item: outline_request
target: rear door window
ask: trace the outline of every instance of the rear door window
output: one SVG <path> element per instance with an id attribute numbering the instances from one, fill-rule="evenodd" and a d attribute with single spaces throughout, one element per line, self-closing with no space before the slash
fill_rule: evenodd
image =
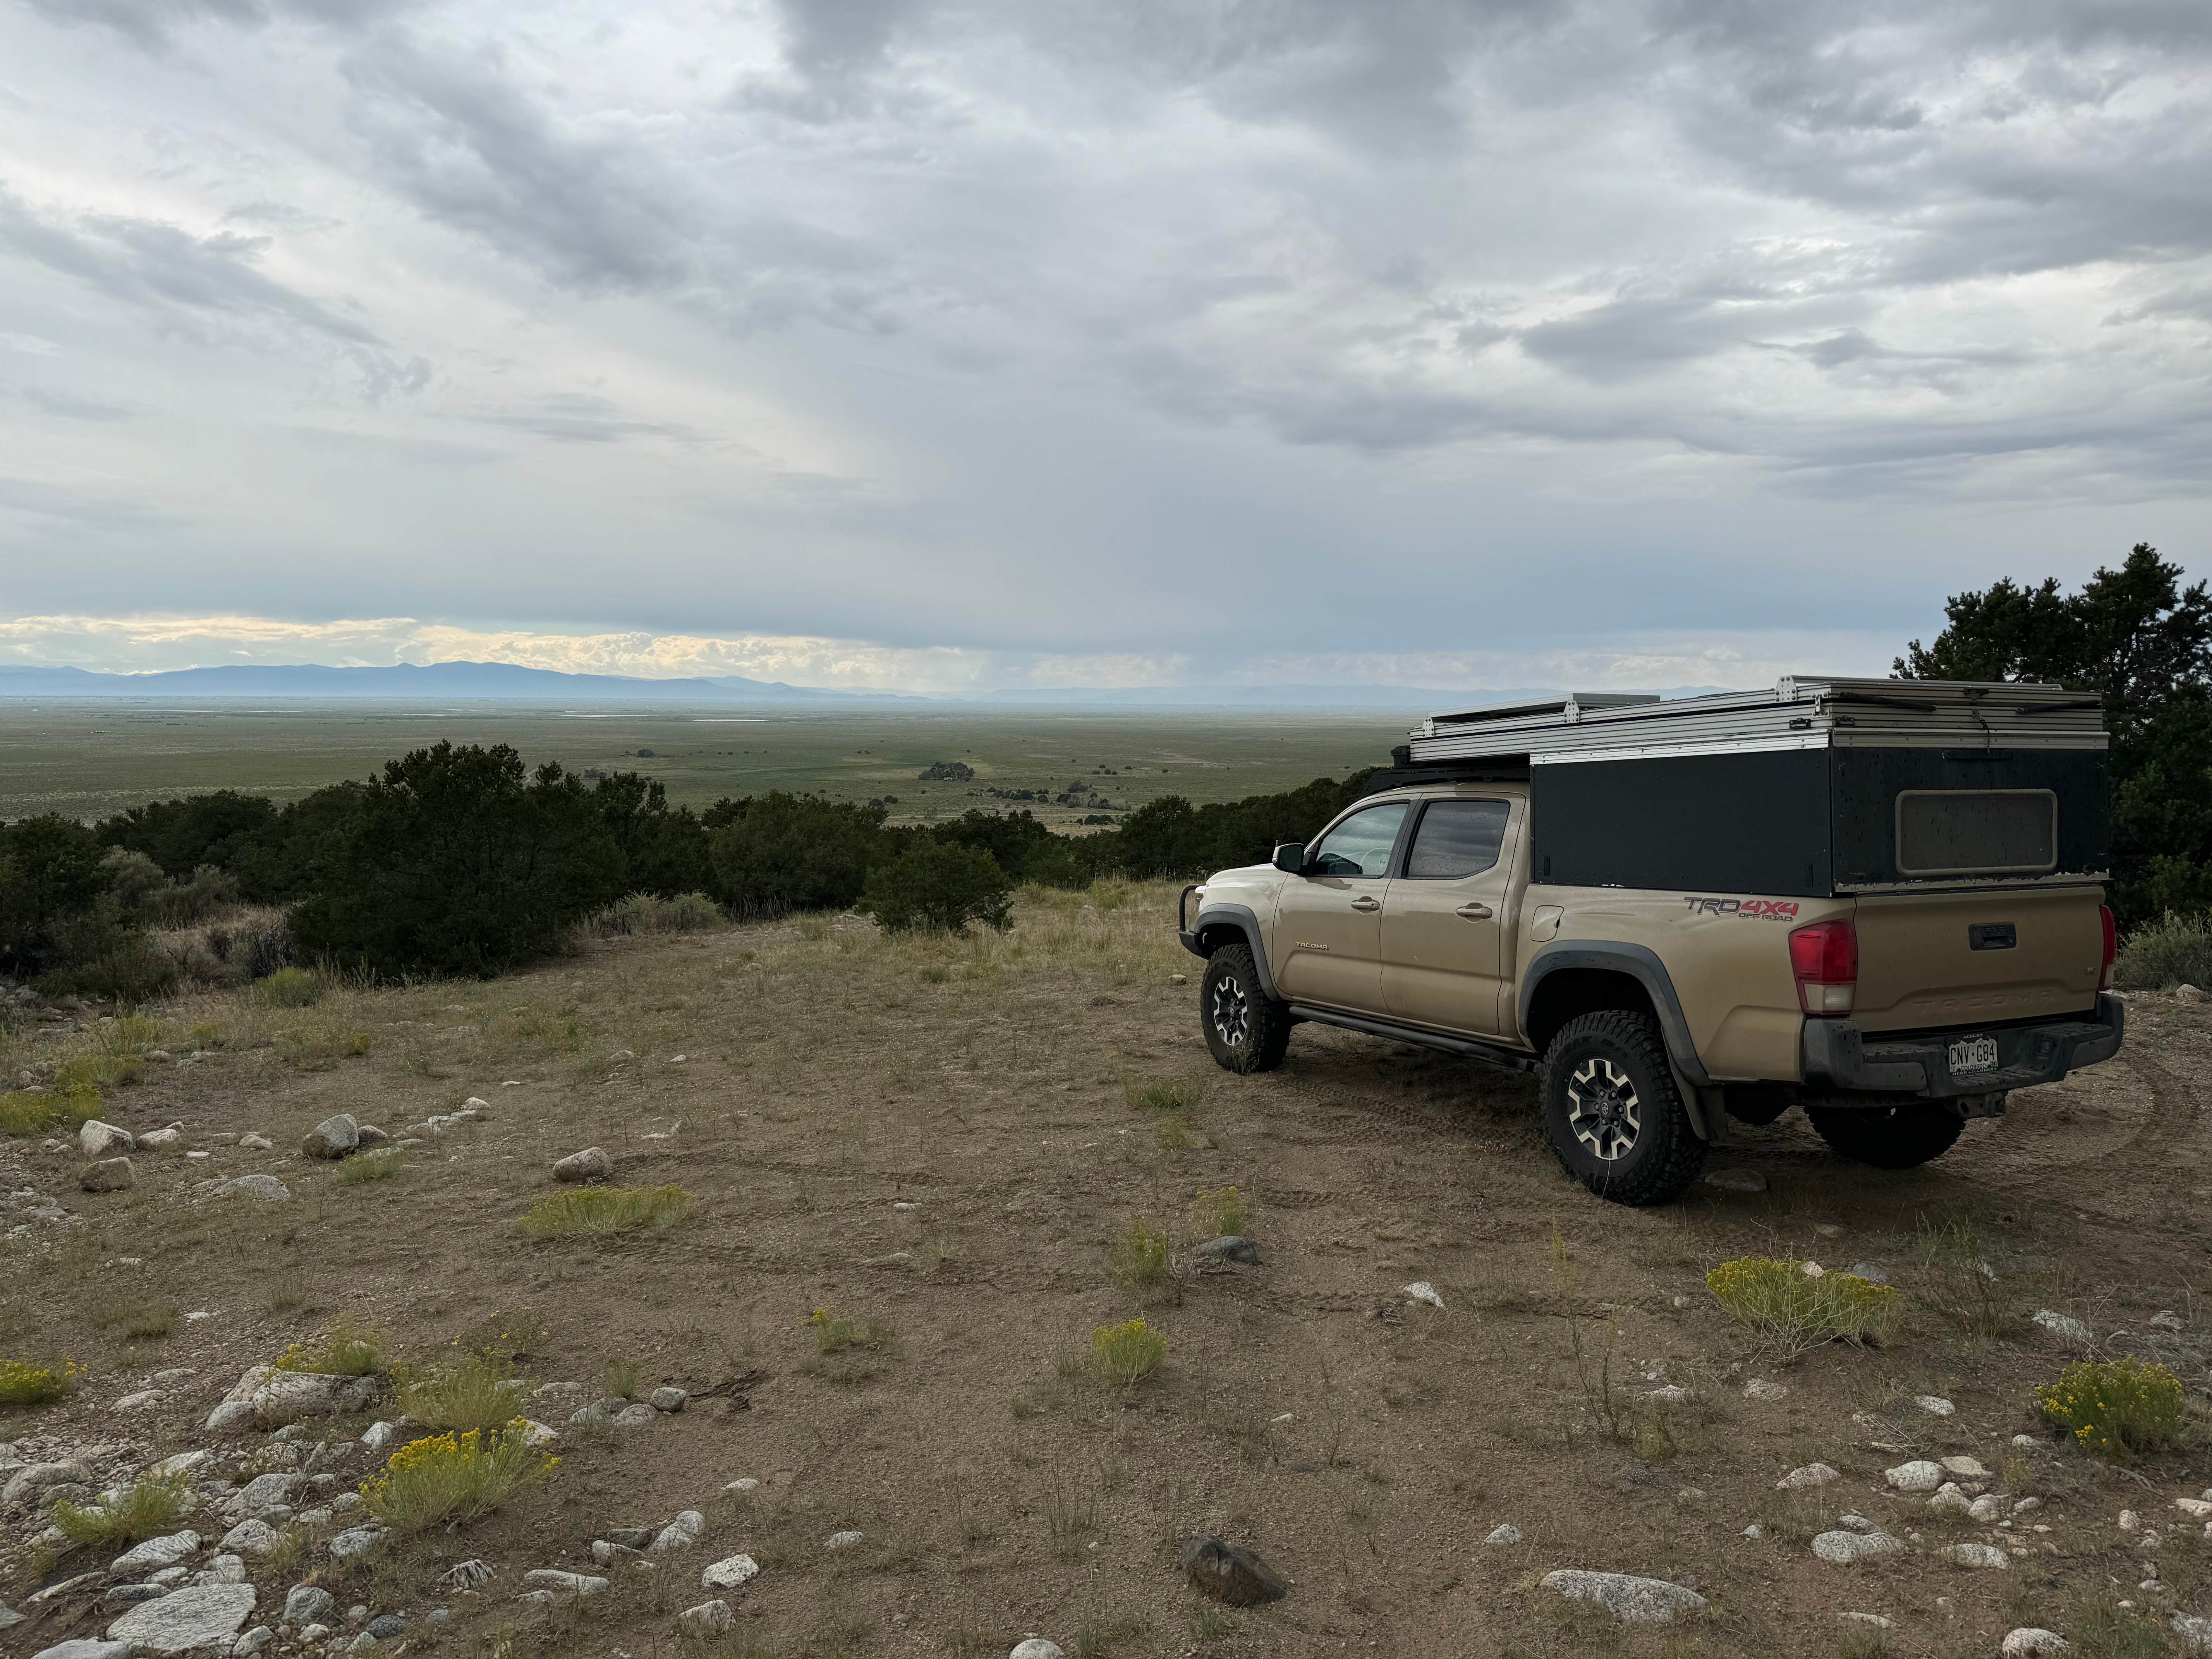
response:
<path id="1" fill-rule="evenodd" d="M 1390 854 L 1410 806 L 1401 801 L 1363 810 L 1335 826 L 1318 842 L 1310 861 L 1314 873 L 1334 877 L 1383 876 L 1387 872 Z"/>
<path id="2" fill-rule="evenodd" d="M 1509 817 L 1510 804 L 1502 799 L 1458 799 L 1432 802 L 1424 813 L 1409 850 L 1405 873 L 1408 878 L 1446 880 L 1470 877 L 1491 870 L 1498 861 Z"/>

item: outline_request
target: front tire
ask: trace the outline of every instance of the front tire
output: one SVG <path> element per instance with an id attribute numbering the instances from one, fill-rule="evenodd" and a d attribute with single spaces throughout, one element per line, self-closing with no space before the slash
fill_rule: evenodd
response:
<path id="1" fill-rule="evenodd" d="M 1243 1075 L 1272 1070 L 1283 1063 L 1292 1024 L 1287 1005 L 1268 995 L 1261 980 L 1254 954 L 1249 946 L 1240 944 L 1223 947 L 1210 957 L 1200 981 L 1200 1021 L 1208 1048 L 1218 1065 Z"/>
<path id="2" fill-rule="evenodd" d="M 1816 1131 L 1837 1154 L 1886 1170 L 1915 1168 L 1948 1152 L 1963 1133 L 1964 1119 L 1933 1103 L 1912 1101 L 1883 1108 L 1806 1108 L 1806 1114 Z"/>
<path id="3" fill-rule="evenodd" d="M 1615 1009 L 1583 1015 L 1563 1025 L 1545 1052 L 1540 1077 L 1543 1117 L 1548 1139 L 1562 1166 L 1593 1193 L 1611 1201 L 1638 1206 L 1670 1202 L 1697 1176 L 1707 1150 L 1692 1128 L 1675 1084 L 1656 1023 L 1648 1015 Z"/>

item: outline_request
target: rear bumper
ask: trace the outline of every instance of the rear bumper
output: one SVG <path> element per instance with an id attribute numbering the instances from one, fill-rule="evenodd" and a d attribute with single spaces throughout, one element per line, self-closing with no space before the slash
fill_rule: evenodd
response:
<path id="1" fill-rule="evenodd" d="M 2073 1071 L 2113 1057 L 2123 1043 L 2124 1006 L 2112 996 L 2100 994 L 2094 1012 L 2071 1018 L 2023 1024 L 1896 1035 L 1863 1032 L 1846 1018 L 1808 1018 L 1803 1024 L 1801 1049 L 1803 1085 L 1807 1091 L 1871 1091 L 1941 1098 L 1995 1093 L 2059 1080 Z M 1972 1037 L 1992 1037 L 1997 1044 L 1998 1063 L 1995 1069 L 1952 1073 L 1948 1054 L 1952 1041 Z"/>

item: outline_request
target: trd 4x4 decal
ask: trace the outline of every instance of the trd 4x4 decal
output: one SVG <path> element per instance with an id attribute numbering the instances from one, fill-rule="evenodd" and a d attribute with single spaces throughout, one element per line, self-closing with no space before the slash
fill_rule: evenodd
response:
<path id="1" fill-rule="evenodd" d="M 1690 914 L 1736 915 L 1748 917 L 1789 921 L 1796 919 L 1800 908 L 1798 902 L 1765 899 L 1741 899 L 1685 896 Z"/>

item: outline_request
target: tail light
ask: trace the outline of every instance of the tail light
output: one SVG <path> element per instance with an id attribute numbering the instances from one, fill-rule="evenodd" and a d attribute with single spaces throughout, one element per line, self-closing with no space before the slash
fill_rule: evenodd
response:
<path id="1" fill-rule="evenodd" d="M 1790 958 L 1802 1012 L 1810 1015 L 1847 1013 L 1853 1009 L 1858 970 L 1858 951 L 1854 923 L 1849 920 L 1832 920 L 1795 929 L 1789 936 Z"/>
<path id="2" fill-rule="evenodd" d="M 2110 906 L 2100 906 L 2101 942 L 2101 961 L 2098 989 L 2101 992 L 2107 989 L 2112 969 L 2117 958 L 2117 933 L 2115 919 Z"/>

